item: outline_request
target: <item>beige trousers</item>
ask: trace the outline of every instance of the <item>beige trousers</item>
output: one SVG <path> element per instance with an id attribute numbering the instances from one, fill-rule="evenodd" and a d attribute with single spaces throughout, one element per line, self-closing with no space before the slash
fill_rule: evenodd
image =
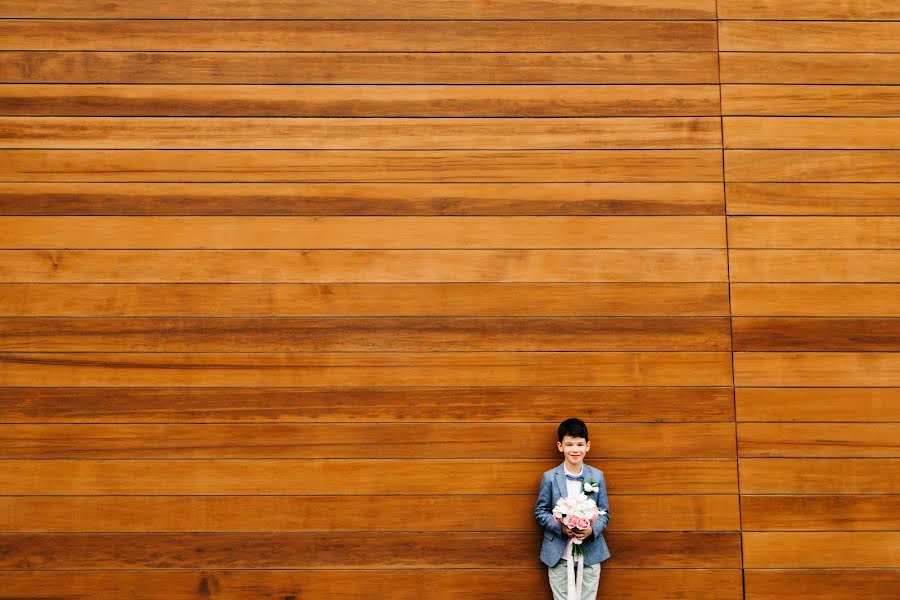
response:
<path id="1" fill-rule="evenodd" d="M 567 600 L 567 560 L 561 559 L 557 564 L 548 569 L 549 581 L 554 600 Z M 582 594 L 581 600 L 596 600 L 601 566 L 599 563 L 594 565 L 584 567 Z"/>

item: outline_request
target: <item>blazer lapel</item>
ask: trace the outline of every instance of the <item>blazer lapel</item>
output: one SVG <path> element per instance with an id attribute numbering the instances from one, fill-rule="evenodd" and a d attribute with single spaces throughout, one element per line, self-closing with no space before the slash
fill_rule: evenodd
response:
<path id="1" fill-rule="evenodd" d="M 568 496 L 566 480 L 564 473 L 564 464 L 562 464 L 556 468 L 555 473 L 555 480 L 559 495 L 560 499 Z"/>

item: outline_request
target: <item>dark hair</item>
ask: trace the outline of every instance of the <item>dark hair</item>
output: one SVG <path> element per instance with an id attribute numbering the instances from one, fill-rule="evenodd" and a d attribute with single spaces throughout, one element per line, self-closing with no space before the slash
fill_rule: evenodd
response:
<path id="1" fill-rule="evenodd" d="M 569 418 L 562 422 L 558 428 L 558 438 L 559 442 L 562 442 L 564 437 L 583 438 L 587 441 L 589 440 L 587 426 L 583 421 L 577 418 Z"/>

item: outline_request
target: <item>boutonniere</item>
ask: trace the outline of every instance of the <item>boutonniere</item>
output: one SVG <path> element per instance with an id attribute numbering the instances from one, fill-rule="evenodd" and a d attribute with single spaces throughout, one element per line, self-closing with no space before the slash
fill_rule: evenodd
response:
<path id="1" fill-rule="evenodd" d="M 599 486 L 595 481 L 591 479 L 584 482 L 583 488 L 585 493 L 593 493 L 599 491 Z"/>

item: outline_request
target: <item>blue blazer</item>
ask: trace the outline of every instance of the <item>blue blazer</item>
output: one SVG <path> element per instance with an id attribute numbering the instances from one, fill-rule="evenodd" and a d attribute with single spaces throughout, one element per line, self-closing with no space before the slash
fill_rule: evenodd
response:
<path id="1" fill-rule="evenodd" d="M 559 499 L 567 495 L 567 488 L 563 463 L 543 474 L 535 507 L 535 517 L 544 530 L 540 558 L 543 563 L 552 567 L 562 558 L 568 539 L 563 533 L 561 524 L 553 518 L 552 511 Z M 593 535 L 584 541 L 586 553 L 584 564 L 589 565 L 597 564 L 609 558 L 610 553 L 602 534 L 610 519 L 608 499 L 603 472 L 585 464 L 583 473 L 586 481 L 594 480 L 600 490 L 586 495 L 594 500 L 599 509 L 607 511 L 605 515 L 601 515 L 592 525 Z"/>

